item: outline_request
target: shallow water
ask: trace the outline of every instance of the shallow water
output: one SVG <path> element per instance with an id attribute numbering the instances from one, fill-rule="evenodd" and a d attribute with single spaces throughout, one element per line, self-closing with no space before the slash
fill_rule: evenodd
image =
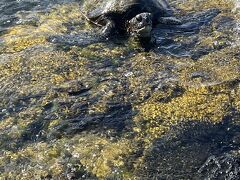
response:
<path id="1" fill-rule="evenodd" d="M 198 24 L 192 28 L 161 26 L 153 30 L 158 44 L 147 51 L 131 38 L 119 38 L 97 43 L 87 43 L 83 46 L 79 37 L 86 38 L 89 34 L 82 33 L 92 31 L 92 26 L 88 24 L 79 10 L 82 5 L 86 8 L 90 8 L 93 0 L 84 2 L 59 0 L 45 1 L 13 1 L 1 0 L 0 5 L 0 164 L 0 179 L 139 179 L 237 179 L 240 175 L 240 112 L 240 81 L 239 72 L 240 68 L 239 39 L 239 1 L 211 0 L 197 1 L 193 0 L 169 1 L 175 10 L 177 16 L 187 23 L 195 20 Z M 65 43 L 55 44 L 48 41 L 51 36 L 65 37 L 66 33 L 77 44 Z M 220 12 L 215 14 L 217 8 Z"/>

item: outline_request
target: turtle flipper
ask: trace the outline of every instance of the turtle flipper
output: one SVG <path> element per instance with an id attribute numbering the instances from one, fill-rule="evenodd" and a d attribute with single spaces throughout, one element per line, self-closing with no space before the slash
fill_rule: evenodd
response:
<path id="1" fill-rule="evenodd" d="M 111 20 L 106 19 L 108 20 L 106 20 L 106 25 L 104 27 L 103 26 L 101 30 L 102 36 L 106 37 L 110 37 L 111 36 L 115 33 L 116 29 L 115 26 L 115 22 Z"/>
<path id="2" fill-rule="evenodd" d="M 172 17 L 159 17 L 158 19 L 158 23 L 162 24 L 171 25 L 181 25 L 182 23 L 183 22 L 179 19 L 175 17 L 171 16 Z"/>
<path id="3" fill-rule="evenodd" d="M 99 34 L 92 35 L 85 33 L 81 34 L 74 34 L 68 35 L 70 34 L 62 35 L 55 35 L 48 37 L 48 41 L 52 43 L 61 45 L 78 46 L 85 46 L 91 44 L 100 42 L 104 42 L 107 41 L 106 37 Z"/>

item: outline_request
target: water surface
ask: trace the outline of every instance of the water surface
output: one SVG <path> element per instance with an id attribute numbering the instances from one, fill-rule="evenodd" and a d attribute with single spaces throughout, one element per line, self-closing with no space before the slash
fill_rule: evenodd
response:
<path id="1" fill-rule="evenodd" d="M 0 5 L 0 150 L 0 177 L 4 179 L 193 179 L 237 179 L 239 175 L 240 153 L 240 115 L 239 38 L 239 8 L 236 1 L 214 0 L 194 1 L 190 0 L 170 1 L 178 17 L 185 17 L 185 21 L 196 19 L 202 25 L 188 31 L 169 27 L 159 27 L 154 32 L 158 44 L 147 52 L 136 42 L 130 38 L 121 38 L 110 41 L 80 46 L 65 44 L 53 44 L 48 41 L 49 36 L 81 34 L 94 28 L 88 23 L 79 10 L 81 5 L 89 8 L 93 0 L 84 2 L 56 0 L 48 1 L 13 1 L 1 0 Z M 213 16 L 211 9 L 216 9 L 221 12 Z"/>

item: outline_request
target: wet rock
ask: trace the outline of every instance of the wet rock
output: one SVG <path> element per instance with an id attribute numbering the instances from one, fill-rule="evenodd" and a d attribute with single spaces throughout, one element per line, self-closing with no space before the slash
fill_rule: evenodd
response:
<path id="1" fill-rule="evenodd" d="M 236 135 L 234 135 L 233 140 L 233 144 L 238 145 L 240 145 L 240 133 L 236 133 Z"/>
<path id="2" fill-rule="evenodd" d="M 128 124 L 130 119 L 131 119 L 132 113 L 131 105 L 127 104 L 121 104 L 115 103 L 117 104 L 108 104 L 107 106 L 108 110 L 106 112 L 102 113 L 95 113 L 87 115 L 87 114 L 80 115 L 77 117 L 73 119 L 65 119 L 63 123 L 56 127 L 55 127 L 57 132 L 58 131 L 64 134 L 68 134 L 68 135 L 77 133 L 88 130 L 88 131 L 103 132 L 109 129 L 112 129 L 116 131 L 120 132 L 125 129 L 127 124 L 124 123 L 128 122 Z M 130 125 L 129 123 L 128 126 Z"/>
<path id="3" fill-rule="evenodd" d="M 240 60 L 240 51 L 238 54 L 237 52 L 234 56 L 238 59 Z"/>
<path id="4" fill-rule="evenodd" d="M 140 171 L 137 171 L 142 179 L 195 179 L 199 179 L 199 172 L 203 173 L 201 176 L 202 178 L 215 177 L 215 176 L 221 179 L 221 177 L 238 177 L 240 171 L 239 166 L 239 156 L 228 155 L 229 150 L 234 148 L 231 143 L 234 136 L 229 132 L 226 124 L 219 124 L 215 125 L 210 123 L 200 122 L 190 122 L 174 127 L 162 137 L 156 140 L 145 156 L 144 163 Z M 220 154 L 219 157 L 210 157 L 214 154 Z M 209 161 L 205 162 L 208 157 Z M 239 148 L 236 145 L 235 148 Z M 223 171 L 223 174 L 219 173 Z"/>
<path id="5" fill-rule="evenodd" d="M 218 31 L 222 31 L 231 29 L 235 28 L 237 22 L 235 21 L 233 17 L 225 16 L 221 16 L 215 23 L 215 27 Z"/>
<path id="6" fill-rule="evenodd" d="M 18 179 L 22 175 L 26 175 L 25 179 L 95 179 L 95 175 L 103 179 L 201 179 L 213 176 L 224 177 L 219 173 L 223 172 L 225 177 L 230 177 L 230 173 L 235 174 L 238 162 L 239 138 L 239 116 L 233 113 L 239 109 L 239 76 L 238 69 L 239 51 L 237 46 L 224 49 L 225 45 L 229 45 L 235 37 L 231 29 L 233 21 L 228 16 L 229 9 L 223 13 L 225 17 L 215 17 L 218 11 L 206 9 L 205 5 L 212 3 L 212 8 L 220 3 L 216 1 L 200 2 L 201 7 L 190 0 L 191 7 L 198 8 L 190 10 L 192 14 L 187 18 L 195 18 L 197 23 L 187 22 L 177 28 L 161 26 L 156 31 L 158 48 L 147 53 L 140 48 L 136 49 L 124 39 L 117 39 L 110 43 L 93 44 L 85 47 L 69 46 L 63 50 L 45 41 L 47 35 L 56 35 L 56 39 L 63 42 L 67 39 L 70 45 L 85 42 L 88 35 L 94 43 L 94 36 L 86 33 L 84 37 L 74 34 L 87 27 L 81 27 L 83 21 L 77 5 L 64 0 L 49 1 L 45 0 L 41 1 L 35 0 L 36 4 L 67 2 L 61 6 L 56 6 L 47 14 L 43 5 L 44 12 L 19 12 L 19 17 L 23 20 L 24 26 L 13 27 L 4 33 L 4 41 L 0 40 L 1 52 L 0 59 L 1 63 L 0 112 L 0 178 Z M 190 57 L 195 55 L 199 61 L 193 61 Z M 18 11 L 20 6 L 16 8 L 14 0 L 13 9 Z M 29 4 L 25 0 L 22 10 Z M 0 9 L 2 4 L 9 1 L 1 0 Z M 69 35 L 59 37 L 63 32 Z M 11 22 L 4 27 L 6 31 Z M 234 124 L 231 116 L 235 116 Z M 227 2 L 220 6 L 231 4 Z M 72 157 L 78 159 L 73 162 Z M 190 118 L 194 122 L 188 122 Z"/>
<path id="7" fill-rule="evenodd" d="M 218 156 L 213 155 L 208 158 L 207 160 L 201 167 L 198 171 L 200 175 L 201 178 L 212 180 L 218 179 L 233 180 L 237 180 L 240 176 L 240 156 L 239 154 L 229 153 L 225 153 Z"/>
<path id="8" fill-rule="evenodd" d="M 66 175 L 64 175 L 66 179 L 71 180 L 75 180 L 80 179 L 84 180 L 85 179 L 97 180 L 97 177 L 90 173 L 86 171 L 84 167 L 80 162 L 75 162 L 77 163 L 68 163 L 66 169 L 65 173 L 64 174 Z"/>
<path id="9" fill-rule="evenodd" d="M 68 96 L 78 96 L 83 95 L 89 91 L 92 87 L 89 87 L 85 85 L 80 81 L 79 81 L 73 80 L 75 81 L 70 81 L 63 84 L 59 87 L 54 88 L 55 91 L 60 92 L 66 92 L 70 95 Z"/>
<path id="10" fill-rule="evenodd" d="M 198 79 L 205 80 L 209 79 L 209 75 L 207 73 L 201 72 L 193 72 L 190 76 L 191 79 Z"/>

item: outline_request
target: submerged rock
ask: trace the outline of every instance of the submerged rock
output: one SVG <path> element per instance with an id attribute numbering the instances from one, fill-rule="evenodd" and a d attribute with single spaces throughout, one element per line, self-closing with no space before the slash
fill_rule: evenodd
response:
<path id="1" fill-rule="evenodd" d="M 240 174 L 240 156 L 238 152 L 232 152 L 230 153 L 225 153 L 218 156 L 213 155 L 209 157 L 206 161 L 201 167 L 198 171 L 200 175 L 199 179 L 200 178 L 209 179 L 211 180 L 218 179 L 235 180 L 239 178 Z"/>
<path id="2" fill-rule="evenodd" d="M 196 122 L 192 121 L 172 127 L 167 134 L 155 140 L 151 147 L 147 150 L 147 154 L 144 158 L 144 162 L 140 170 L 136 172 L 142 179 L 166 179 L 170 178 L 177 179 L 196 179 L 200 178 L 215 179 L 236 179 L 239 175 L 240 171 L 239 163 L 240 157 L 238 153 L 239 145 L 233 145 L 232 142 L 237 131 L 232 129 L 240 129 L 239 125 L 237 126 L 228 125 L 223 123 L 215 124 L 203 122 Z M 236 154 L 233 153 L 235 150 Z"/>

